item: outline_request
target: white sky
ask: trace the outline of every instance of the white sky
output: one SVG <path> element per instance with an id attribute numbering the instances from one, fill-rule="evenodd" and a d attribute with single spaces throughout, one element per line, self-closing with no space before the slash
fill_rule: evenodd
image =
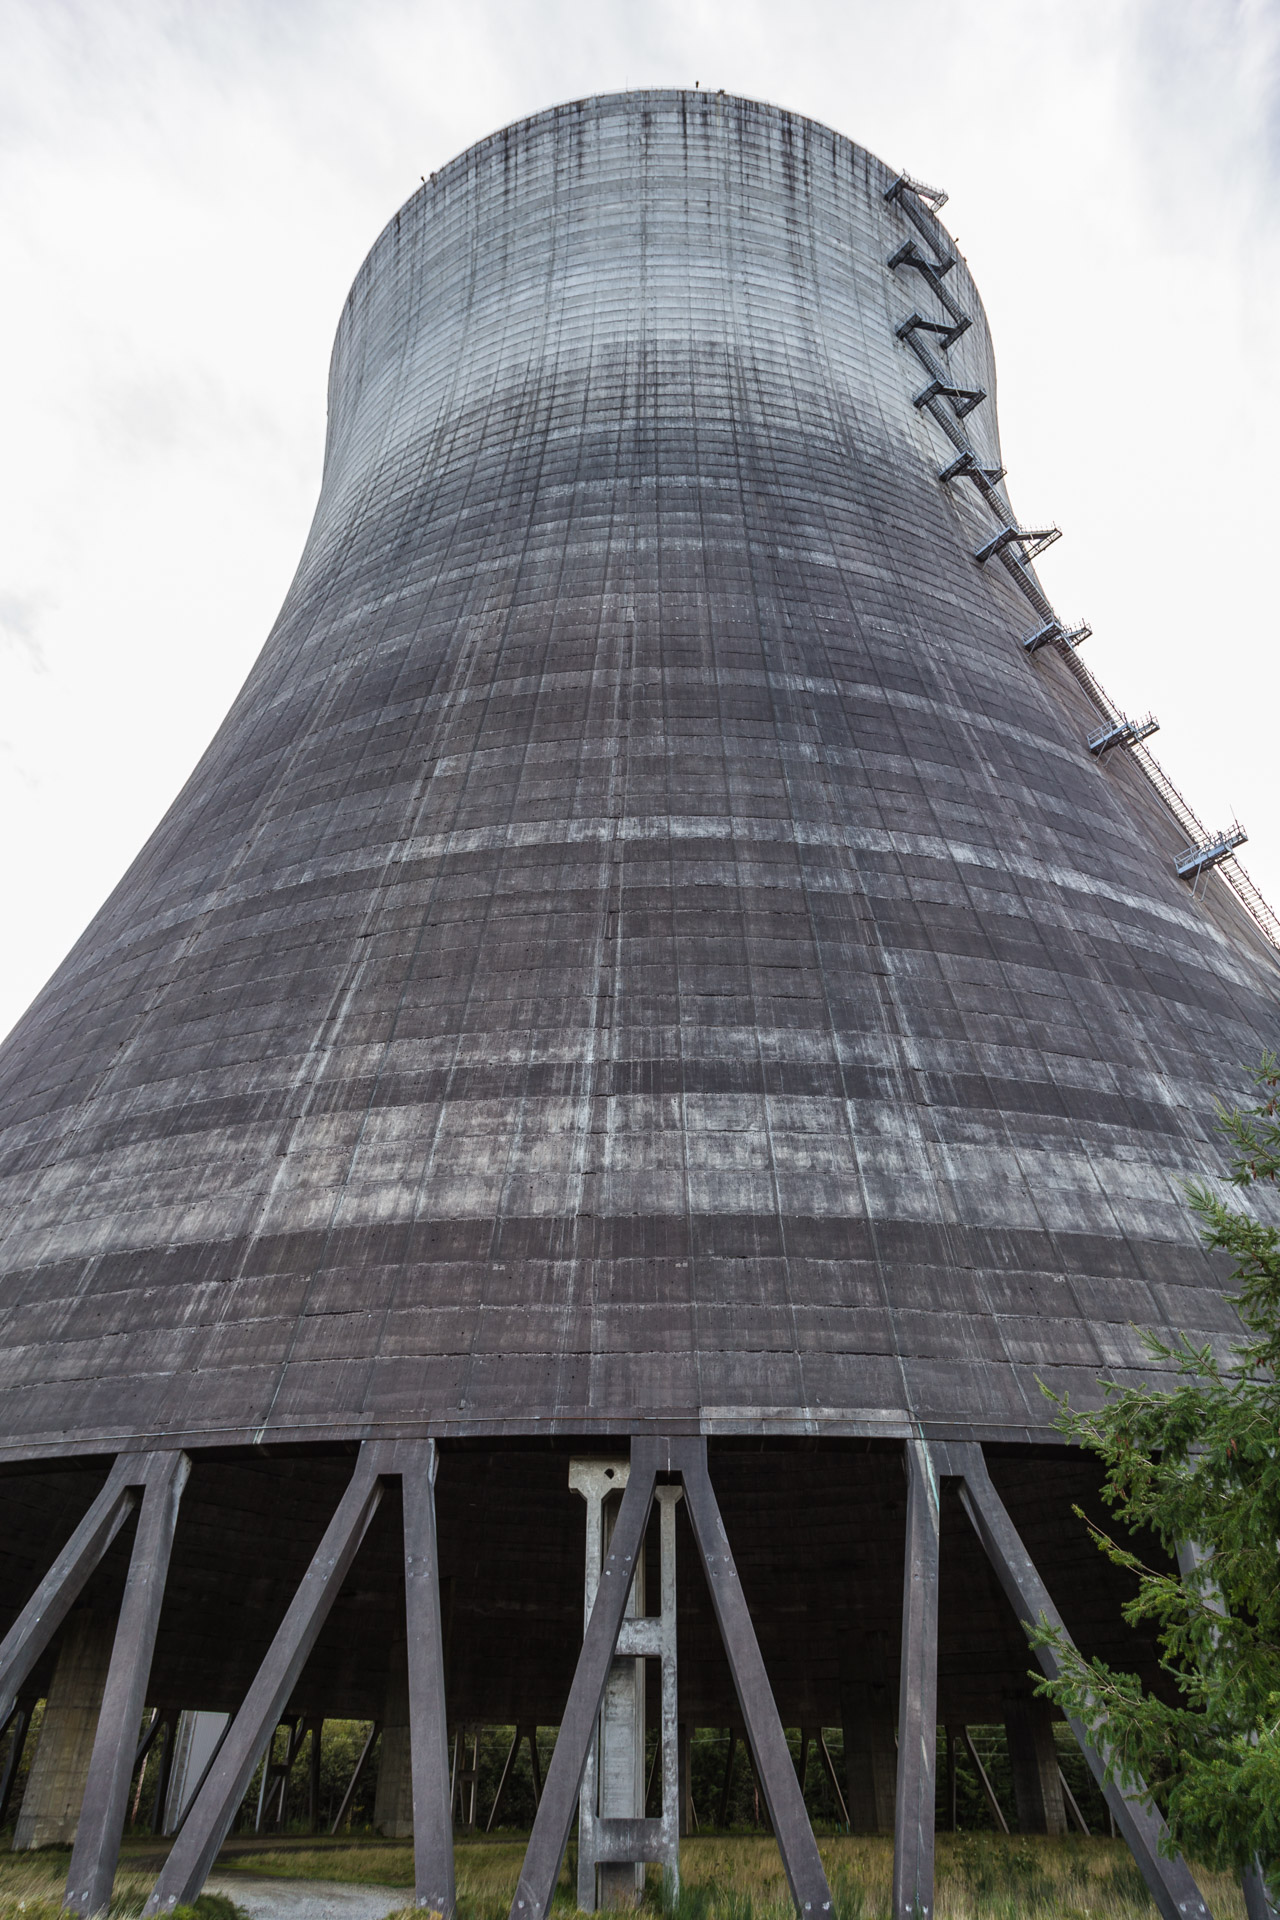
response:
<path id="1" fill-rule="evenodd" d="M 1275 0 L 449 0 L 0 0 L 0 802 L 0 1033 L 19 1015 L 136 852 L 211 735 L 267 633 L 298 558 L 319 482 L 328 351 L 345 291 L 376 234 L 424 175 L 504 122 L 568 98 L 630 86 L 694 84 L 766 98 L 824 121 L 952 195 L 944 215 L 976 275 L 996 337 L 1003 441 L 1022 521 L 1054 519 L 1066 532 L 1041 569 L 1062 614 L 1092 621 L 1087 660 L 1127 711 L 1161 716 L 1155 750 L 1211 828 L 1238 813 L 1252 835 L 1244 864 L 1280 905 L 1280 829 L 1275 801 L 1276 472 L 1280 462 L 1280 265 L 1275 198 L 1280 170 L 1280 7 Z"/>

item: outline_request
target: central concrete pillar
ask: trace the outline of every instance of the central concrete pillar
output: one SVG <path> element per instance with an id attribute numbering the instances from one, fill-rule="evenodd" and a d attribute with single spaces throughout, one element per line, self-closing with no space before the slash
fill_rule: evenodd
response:
<path id="1" fill-rule="evenodd" d="M 615 1658 L 612 1663 L 597 1728 L 580 1795 L 578 1905 L 584 1911 L 635 1904 L 644 1896 L 646 1877 L 644 1864 L 596 1862 L 593 1837 L 595 1819 L 641 1819 L 645 1811 L 645 1694 L 643 1658 Z M 569 1485 L 582 1495 L 587 1505 L 585 1620 L 589 1620 L 618 1508 L 618 1496 L 628 1483 L 629 1463 L 621 1459 L 578 1459 L 570 1462 Z M 638 1559 L 633 1584 L 626 1606 L 627 1619 L 644 1613 L 644 1553 Z"/>
<path id="2" fill-rule="evenodd" d="M 1005 1702 L 1005 1717 L 1019 1831 L 1026 1833 L 1066 1834 L 1067 1821 L 1051 1713 L 1047 1702 L 1036 1696 L 1010 1696 Z"/>
<path id="3" fill-rule="evenodd" d="M 15 1831 L 14 1851 L 55 1845 L 70 1846 L 75 1840 L 115 1635 L 115 1620 L 99 1617 L 87 1609 L 74 1611 L 67 1620 L 47 1700 L 42 1728 Z"/>
<path id="4" fill-rule="evenodd" d="M 411 1838 L 413 1834 L 413 1808 L 407 1649 L 406 1635 L 401 1631 L 392 1643 L 382 1721 L 374 1815 L 375 1830 L 387 1838 Z"/>

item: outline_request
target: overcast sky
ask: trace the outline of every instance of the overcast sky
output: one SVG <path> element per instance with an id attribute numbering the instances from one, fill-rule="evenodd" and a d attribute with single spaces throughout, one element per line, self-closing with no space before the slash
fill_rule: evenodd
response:
<path id="1" fill-rule="evenodd" d="M 1126 710 L 1160 715 L 1156 751 L 1211 828 L 1238 813 L 1251 834 L 1242 859 L 1266 894 L 1280 905 L 1280 820 L 1276 803 L 1277 471 L 1280 467 L 1279 4 L 1271 0 L 439 0 L 0 0 L 0 208 L 5 290 L 0 306 L 0 908 L 0 1033 L 18 1016 L 132 858 L 211 735 L 267 633 L 296 563 L 319 485 L 328 350 L 346 290 L 374 237 L 423 176 L 502 123 L 565 99 L 627 87 L 694 85 L 766 98 L 824 121 L 952 195 L 945 216 L 977 278 L 993 328 L 1000 373 L 999 412 L 1013 498 L 1025 522 L 1055 519 L 1066 533 L 1041 566 L 1061 613 L 1092 622 L 1087 660 Z"/>

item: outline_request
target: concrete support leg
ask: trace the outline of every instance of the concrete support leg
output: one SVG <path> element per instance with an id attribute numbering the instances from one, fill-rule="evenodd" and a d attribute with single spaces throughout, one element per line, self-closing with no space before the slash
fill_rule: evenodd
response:
<path id="1" fill-rule="evenodd" d="M 1242 1876 L 1242 1888 L 1247 1920 L 1277 1920 L 1277 1908 L 1270 1900 L 1265 1879 L 1260 1865 L 1256 1859 L 1254 1863 Z"/>
<path id="2" fill-rule="evenodd" d="M 251 1779 L 382 1498 L 385 1475 L 394 1470 L 394 1446 L 376 1442 L 363 1444 L 353 1476 L 245 1699 L 228 1732 L 143 1911 L 146 1916 L 169 1914 L 176 1905 L 194 1900 L 201 1889 Z"/>
<path id="3" fill-rule="evenodd" d="M 851 1831 L 848 1809 L 831 1753 L 827 1742 L 825 1729 L 820 1727 L 817 1731 L 817 1744 L 818 1752 L 838 1810 L 842 1826 L 846 1832 Z"/>
<path id="4" fill-rule="evenodd" d="M 77 1830 L 101 1704 L 111 1661 L 115 1623 L 84 1610 L 73 1613 L 67 1621 L 45 1707 L 44 1718 L 15 1831 L 14 1850 L 73 1844 Z"/>
<path id="5" fill-rule="evenodd" d="M 802 1920 L 821 1920 L 832 1911 L 831 1895 L 797 1779 L 708 1470 L 705 1438 L 662 1442 L 657 1456 L 682 1474 L 687 1510 L 746 1728 L 749 1745 L 778 1844 L 793 1901 Z"/>
<path id="6" fill-rule="evenodd" d="M 413 1832 L 413 1805 L 409 1713 L 407 1642 L 404 1634 L 398 1634 L 392 1644 L 382 1718 L 374 1812 L 375 1831 L 387 1838 L 410 1838 Z"/>
<path id="7" fill-rule="evenodd" d="M 371 1724 L 370 1729 L 352 1772 L 339 1807 L 329 1830 L 331 1838 L 339 1832 L 347 1818 L 357 1789 L 374 1746 L 381 1734 L 381 1723 L 376 1721 Z"/>
<path id="8" fill-rule="evenodd" d="M 201 1787 L 228 1729 L 230 1716 L 224 1712 L 198 1710 L 180 1712 L 171 1745 L 166 1756 L 167 1776 L 161 1780 L 162 1832 L 174 1835 Z"/>
<path id="9" fill-rule="evenodd" d="M 727 1731 L 726 1754 L 717 1814 L 717 1825 L 722 1829 L 727 1827 L 733 1781 L 735 1763 L 737 1755 L 738 1739 L 736 1728 L 730 1727 Z"/>
<path id="10" fill-rule="evenodd" d="M 86 1582 L 139 1501 L 135 1482 L 137 1461 L 119 1457 L 111 1469 L 107 1482 L 0 1644 L 0 1724 L 7 1723 L 25 1682 L 74 1604 Z"/>
<path id="11" fill-rule="evenodd" d="M 936 1740 L 937 1628 L 940 1521 L 939 1483 L 928 1445 L 915 1439 L 906 1443 L 908 1490 L 900 1687 L 893 1900 L 894 1920 L 929 1920 L 933 1910 Z"/>
<path id="12" fill-rule="evenodd" d="M 1004 1591 L 1024 1627 L 1033 1627 L 1042 1620 L 1064 1631 L 1062 1619 L 1027 1552 L 989 1476 L 980 1445 L 948 1443 L 934 1448 L 941 1472 L 961 1480 L 961 1500 Z M 1161 1851 L 1168 1832 L 1159 1816 L 1140 1803 L 1141 1783 L 1132 1781 L 1128 1791 L 1104 1779 L 1108 1754 L 1105 1739 L 1096 1744 L 1087 1727 L 1074 1720 L 1071 1728 L 1099 1785 L 1116 1824 L 1134 1854 L 1162 1920 L 1208 1920 L 1209 1910 L 1184 1860 L 1179 1856 L 1168 1857 Z M 1055 1677 L 1060 1669 L 1051 1648 L 1040 1648 L 1035 1656 L 1048 1677 Z"/>
<path id="13" fill-rule="evenodd" d="M 846 1795 L 851 1831 L 863 1833 L 888 1833 L 894 1831 L 897 1757 L 894 1707 L 888 1683 L 882 1680 L 849 1680 L 842 1689 L 842 1708 L 845 1760 Z"/>
<path id="14" fill-rule="evenodd" d="M 664 1878 L 663 1897 L 667 1907 L 674 1907 L 679 1891 L 680 1858 L 679 1843 L 683 1810 L 680 1732 L 678 1714 L 675 1504 L 682 1498 L 681 1488 L 666 1485 L 656 1488 L 655 1498 L 659 1511 L 660 1540 L 659 1545 L 660 1611 L 657 1623 L 660 1664 L 660 1705 L 659 1754 L 661 1769 L 660 1851 Z M 687 1739 L 685 1751 L 687 1776 Z"/>
<path id="15" fill-rule="evenodd" d="M 977 1777 L 997 1830 L 1007 1835 L 1010 1830 L 1004 1813 L 971 1735 L 968 1726 L 960 1728 L 963 1743 L 970 1763 Z"/>
<path id="16" fill-rule="evenodd" d="M 583 1644 L 547 1772 L 544 1789 L 510 1911 L 510 1920 L 544 1920 L 549 1910 L 594 1739 L 653 1500 L 658 1462 L 651 1447 L 638 1459 L 639 1447 L 633 1442 L 631 1469 L 586 1627 Z"/>
<path id="17" fill-rule="evenodd" d="M 164 1732 L 166 1721 L 158 1708 L 153 1708 L 149 1720 L 135 1754 L 131 1784 L 133 1793 L 128 1815 L 129 1824 L 134 1824 L 139 1816 L 147 1762 L 153 1748 L 159 1740 L 161 1754 L 165 1747 Z"/>
<path id="18" fill-rule="evenodd" d="M 311 1743 L 309 1749 L 308 1782 L 308 1826 L 311 1833 L 318 1833 L 320 1823 L 319 1810 L 323 1729 L 323 1720 L 317 1719 L 311 1722 Z"/>
<path id="19" fill-rule="evenodd" d="M 615 1657 L 611 1664 L 594 1741 L 589 1752 L 580 1793 L 577 1903 L 583 1912 L 634 1904 L 644 1895 L 646 1869 L 642 1862 L 617 1862 L 602 1858 L 602 1836 L 597 1830 L 603 1821 L 643 1819 L 645 1811 L 645 1676 L 643 1659 Z M 618 1500 L 630 1477 L 629 1461 L 615 1457 L 603 1459 L 583 1458 L 570 1461 L 569 1485 L 583 1497 L 587 1507 L 584 1592 L 584 1631 L 589 1622 L 618 1510 Z M 623 1618 L 634 1619 L 645 1613 L 644 1557 L 640 1554 Z"/>
<path id="20" fill-rule="evenodd" d="M 480 1744 L 482 1728 L 474 1724 L 466 1724 L 455 1729 L 451 1775 L 451 1801 L 454 1823 L 464 1831 L 475 1830 L 477 1813 Z"/>
<path id="21" fill-rule="evenodd" d="M 688 1723 L 682 1722 L 678 1726 L 679 1820 L 679 1837 L 687 1837 L 695 1831 L 696 1822 L 693 1806 L 691 1775 L 691 1753 L 694 1730 Z"/>
<path id="22" fill-rule="evenodd" d="M 434 1496 L 438 1457 L 435 1441 L 403 1443 L 395 1455 L 401 1471 L 415 1875 L 415 1904 L 451 1916 L 456 1904 L 452 1824 L 450 1816 L 443 1634 Z"/>
<path id="23" fill-rule="evenodd" d="M 147 1463 L 142 1502 L 95 1737 L 65 1894 L 68 1911 L 87 1916 L 105 1912 L 111 1899 L 151 1666 L 180 1501 L 190 1470 L 190 1460 L 182 1453 L 152 1455 Z"/>
<path id="24" fill-rule="evenodd" d="M 10 1742 L 6 1756 L 3 1775 L 0 1779 L 0 1829 L 5 1824 L 13 1791 L 21 1764 L 31 1719 L 31 1707 L 24 1705 L 13 1709 L 7 1730 Z"/>
<path id="25" fill-rule="evenodd" d="M 159 1744 L 159 1766 L 150 1809 L 150 1830 L 154 1836 L 163 1832 L 164 1811 L 172 1775 L 175 1745 L 180 1716 L 176 1710 L 168 1710 L 161 1717 L 161 1725 L 157 1736 Z M 145 1769 L 138 1778 L 133 1819 L 137 1820 L 141 1806 Z"/>
<path id="26" fill-rule="evenodd" d="M 1051 1713 L 1047 1702 L 1033 1695 L 1013 1695 L 1005 1702 L 1005 1720 L 1019 1832 L 1065 1835 L 1067 1823 Z"/>
<path id="27" fill-rule="evenodd" d="M 513 1737 L 505 1759 L 485 1828 L 486 1832 L 491 1831 L 498 1814 L 522 1745 L 527 1742 L 529 1750 L 535 1809 L 541 1797 L 541 1777 L 536 1726 L 518 1722 L 513 1731 Z"/>
<path id="28" fill-rule="evenodd" d="M 632 1442 L 629 1478 L 604 1565 L 529 1846 L 510 1911 L 511 1920 L 546 1920 L 615 1654 L 661 1654 L 662 1626 L 650 1620 L 625 1621 L 626 1605 L 639 1558 L 659 1472 L 680 1475 L 694 1540 L 704 1571 L 754 1757 L 772 1817 L 789 1885 L 799 1913 L 820 1920 L 831 1912 L 831 1898 L 707 1468 L 706 1441 L 699 1438 L 635 1438 Z M 663 1859 L 668 1837 L 663 1820 L 614 1821 L 610 1848 L 616 1860 Z"/>

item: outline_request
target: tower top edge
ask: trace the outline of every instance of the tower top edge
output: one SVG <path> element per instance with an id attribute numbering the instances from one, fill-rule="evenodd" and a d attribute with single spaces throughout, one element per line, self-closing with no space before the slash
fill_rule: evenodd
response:
<path id="1" fill-rule="evenodd" d="M 880 168 L 890 180 L 898 171 L 847 135 L 816 118 L 772 102 L 719 90 L 671 87 L 616 90 L 566 100 L 503 124 L 477 139 L 436 169 L 398 208 L 379 233 L 362 262 L 351 290 L 353 294 L 383 248 L 399 234 L 406 219 L 419 213 L 471 169 L 495 152 L 526 144 L 548 130 L 624 117 L 647 108 L 696 107 L 706 115 L 746 117 L 819 137 Z"/>
<path id="2" fill-rule="evenodd" d="M 727 111 L 741 112 L 810 129 L 858 151 L 868 152 L 850 137 L 818 118 L 764 99 L 717 90 L 671 87 L 621 89 L 565 100 L 503 124 L 468 145 L 430 177 L 437 180 L 489 146 L 557 124 L 624 113 L 649 104 L 666 106 L 681 103 Z"/>
<path id="3" fill-rule="evenodd" d="M 740 114 L 745 110 L 753 116 L 813 132 L 877 161 L 891 175 L 895 170 L 849 136 L 811 115 L 751 96 L 691 88 L 653 88 L 617 90 L 564 101 L 499 126 L 473 142 L 440 167 L 401 205 L 400 215 L 434 186 L 439 187 L 487 150 L 535 135 L 546 128 L 620 115 L 651 105 L 667 107 L 678 103 Z"/>

